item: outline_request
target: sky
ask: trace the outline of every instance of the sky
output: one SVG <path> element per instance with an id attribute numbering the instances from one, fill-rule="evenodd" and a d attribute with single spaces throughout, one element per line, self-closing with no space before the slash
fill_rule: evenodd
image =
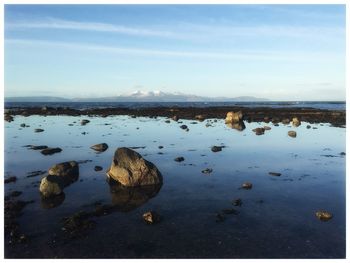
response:
<path id="1" fill-rule="evenodd" d="M 345 5 L 5 5 L 5 96 L 56 96 L 69 98 L 105 97 L 131 93 L 135 90 L 173 92 L 213 97 L 252 96 L 274 100 L 345 100 Z"/>

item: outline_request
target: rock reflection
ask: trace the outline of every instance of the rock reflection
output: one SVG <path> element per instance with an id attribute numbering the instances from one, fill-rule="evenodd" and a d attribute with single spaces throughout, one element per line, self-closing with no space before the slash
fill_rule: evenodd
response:
<path id="1" fill-rule="evenodd" d="M 239 131 L 243 131 L 246 127 L 243 121 L 239 121 L 241 122 L 231 123 L 226 123 L 227 127 L 232 128 L 230 129 L 235 129 Z"/>
<path id="2" fill-rule="evenodd" d="M 146 186 L 132 187 L 127 187 L 115 182 L 110 183 L 110 190 L 112 201 L 113 206 L 116 210 L 124 212 L 128 212 L 137 208 L 144 204 L 150 199 L 156 196 L 160 190 L 162 185 L 160 184 Z"/>
<path id="3" fill-rule="evenodd" d="M 54 208 L 60 205 L 64 202 L 65 198 L 65 194 L 63 192 L 61 194 L 48 198 L 43 197 L 45 196 L 41 196 L 41 207 L 45 209 L 49 209 Z"/>

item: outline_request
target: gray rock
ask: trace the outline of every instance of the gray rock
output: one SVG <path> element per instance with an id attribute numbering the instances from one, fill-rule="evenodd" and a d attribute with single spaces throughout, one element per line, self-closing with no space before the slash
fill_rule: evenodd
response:
<path id="1" fill-rule="evenodd" d="M 222 147 L 220 146 L 213 146 L 211 149 L 212 152 L 217 152 L 222 151 Z"/>
<path id="2" fill-rule="evenodd" d="M 90 122 L 89 120 L 85 119 L 84 118 L 81 122 L 81 126 L 82 124 L 83 126 Z"/>
<path id="3" fill-rule="evenodd" d="M 103 152 L 107 150 L 108 149 L 108 145 L 105 143 L 99 143 L 101 144 L 97 144 L 90 147 L 92 149 L 99 152 Z"/>
<path id="4" fill-rule="evenodd" d="M 113 161 L 111 166 L 107 172 L 107 176 L 125 186 L 138 186 L 158 184 L 162 183 L 162 175 L 154 164 L 146 160 L 138 153 L 128 148 L 124 147 L 122 148 L 118 148 L 115 152 Z"/>
<path id="5" fill-rule="evenodd" d="M 174 161 L 179 162 L 181 162 L 185 160 L 184 157 L 176 157 L 174 160 Z"/>
<path id="6" fill-rule="evenodd" d="M 44 129 L 38 128 L 34 130 L 34 132 L 39 133 L 44 131 Z"/>

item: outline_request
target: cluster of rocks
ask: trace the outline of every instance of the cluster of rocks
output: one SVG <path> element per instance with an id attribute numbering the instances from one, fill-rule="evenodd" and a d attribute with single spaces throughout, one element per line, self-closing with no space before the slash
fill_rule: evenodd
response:
<path id="1" fill-rule="evenodd" d="M 49 147 L 45 145 L 26 145 L 27 148 L 33 150 L 40 150 L 41 154 L 46 155 L 52 155 L 56 153 L 58 153 L 62 151 L 62 149 L 58 147 Z"/>

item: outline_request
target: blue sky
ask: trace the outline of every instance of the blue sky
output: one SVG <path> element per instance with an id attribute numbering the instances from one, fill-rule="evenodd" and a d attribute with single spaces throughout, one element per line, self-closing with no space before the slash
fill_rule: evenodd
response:
<path id="1" fill-rule="evenodd" d="M 160 90 L 166 92 L 179 92 L 214 97 L 256 96 L 277 100 L 345 100 L 345 5 L 339 5 L 5 5 L 5 96 L 46 96 L 79 97 L 112 96 L 129 93 L 136 90 Z"/>

